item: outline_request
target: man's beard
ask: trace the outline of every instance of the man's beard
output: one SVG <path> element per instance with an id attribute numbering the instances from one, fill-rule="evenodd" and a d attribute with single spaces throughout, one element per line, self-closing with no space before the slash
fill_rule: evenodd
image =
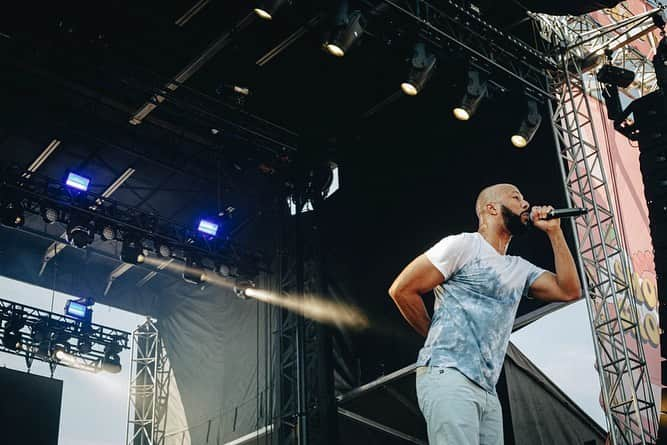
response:
<path id="1" fill-rule="evenodd" d="M 529 224 L 523 222 L 520 214 L 518 215 L 514 213 L 508 208 L 501 204 L 501 211 L 503 219 L 505 226 L 512 236 L 516 236 L 520 235 L 524 233 L 528 230 Z"/>

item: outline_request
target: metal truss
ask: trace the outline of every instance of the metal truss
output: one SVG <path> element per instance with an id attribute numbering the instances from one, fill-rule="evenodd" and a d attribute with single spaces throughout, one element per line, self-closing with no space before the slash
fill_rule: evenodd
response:
<path id="1" fill-rule="evenodd" d="M 594 70 L 607 61 L 608 53 L 612 64 L 632 71 L 636 74 L 635 80 L 629 87 L 624 89 L 625 94 L 632 98 L 637 98 L 654 91 L 658 88 L 653 63 L 634 44 L 637 40 L 646 36 L 652 49 L 655 50 L 656 44 L 653 33 L 656 29 L 654 19 L 664 13 L 665 6 L 660 6 L 636 16 L 621 3 L 616 8 L 599 10 L 598 17 L 605 19 L 605 23 L 601 23 L 590 14 L 578 16 L 557 16 L 529 13 L 537 25 L 541 36 L 545 41 L 550 43 L 551 51 L 546 51 L 554 55 L 564 51 L 579 61 L 581 70 L 585 72 Z M 587 84 L 590 95 L 597 87 L 597 82 Z"/>
<path id="2" fill-rule="evenodd" d="M 58 365 L 96 373 L 105 370 L 105 354 L 113 347 L 117 353 L 124 349 L 128 349 L 129 333 L 115 329 L 28 306 L 6 300 L 0 299 L 0 351 L 24 357 L 29 370 L 34 359 L 48 363 L 52 373 Z"/>
<path id="3" fill-rule="evenodd" d="M 132 378 L 130 384 L 128 412 L 128 423 L 126 439 L 127 445 L 163 445 L 165 441 L 167 410 L 169 390 L 170 368 L 163 342 L 160 336 L 156 321 L 148 319 L 134 331 L 132 337 Z"/>
<path id="4" fill-rule="evenodd" d="M 613 197 L 610 193 L 596 135 L 583 72 L 578 57 L 566 51 L 563 56 L 561 70 L 549 79 L 558 99 L 555 109 L 549 103 L 549 108 L 559 156 L 561 170 L 569 205 L 591 208 L 590 214 L 573 222 L 574 232 L 581 262 L 581 274 L 594 340 L 594 345 L 604 407 L 609 427 L 609 435 L 612 444 L 651 444 L 656 442 L 657 428 L 657 415 L 643 348 L 640 340 L 636 301 L 629 280 L 629 266 L 616 221 Z"/>
<path id="5" fill-rule="evenodd" d="M 577 220 L 574 230 L 582 268 L 581 272 L 594 340 L 595 351 L 611 444 L 648 444 L 657 442 L 657 413 L 639 333 L 636 301 L 629 283 L 629 264 L 621 243 L 622 234 L 618 231 L 612 197 L 609 191 L 588 99 L 590 89 L 588 83 L 595 78 L 588 74 L 611 54 L 612 63 L 637 71 L 639 79 L 630 87 L 640 95 L 657 89 L 652 63 L 630 43 L 656 29 L 652 18 L 663 12 L 663 6 L 634 17 L 627 13 L 604 11 L 610 23 L 602 25 L 589 15 L 577 17 L 554 17 L 542 14 L 530 14 L 542 40 L 539 47 L 532 48 L 485 22 L 475 11 L 450 0 L 438 3 L 438 8 L 425 1 L 409 1 L 387 0 L 387 4 L 418 22 L 424 35 L 444 48 L 454 48 L 466 54 L 473 64 L 489 67 L 494 75 L 493 82 L 502 82 L 506 79 L 520 80 L 528 94 L 537 94 L 547 98 L 555 138 L 568 201 L 573 205 L 591 208 L 592 212 L 586 217 Z"/>
<path id="6" fill-rule="evenodd" d="M 519 39 L 487 22 L 470 6 L 465 7 L 457 2 L 450 0 L 435 2 L 420 0 L 385 0 L 394 10 L 414 21 L 420 27 L 420 36 L 441 49 L 453 49 L 467 54 L 472 64 L 476 65 L 493 73 L 493 78 L 488 81 L 502 89 L 509 89 L 509 84 L 522 84 L 530 93 L 550 97 L 550 93 L 543 74 L 545 69 L 557 69 L 557 61 L 549 55 L 537 50 Z"/>

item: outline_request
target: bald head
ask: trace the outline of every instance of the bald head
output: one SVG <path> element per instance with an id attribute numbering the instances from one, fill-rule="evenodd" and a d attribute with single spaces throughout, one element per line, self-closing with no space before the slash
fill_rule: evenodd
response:
<path id="1" fill-rule="evenodd" d="M 478 195 L 475 208 L 478 219 L 481 221 L 483 211 L 487 204 L 502 201 L 504 197 L 513 192 L 518 192 L 518 188 L 511 184 L 502 183 L 489 186 L 483 189 Z"/>

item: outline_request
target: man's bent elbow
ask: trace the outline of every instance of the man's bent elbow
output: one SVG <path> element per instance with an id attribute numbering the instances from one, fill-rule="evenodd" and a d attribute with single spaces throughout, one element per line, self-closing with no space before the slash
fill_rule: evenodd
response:
<path id="1" fill-rule="evenodd" d="M 566 293 L 566 301 L 570 302 L 578 300 L 582 297 L 582 293 L 581 289 L 576 289 L 576 290 Z"/>

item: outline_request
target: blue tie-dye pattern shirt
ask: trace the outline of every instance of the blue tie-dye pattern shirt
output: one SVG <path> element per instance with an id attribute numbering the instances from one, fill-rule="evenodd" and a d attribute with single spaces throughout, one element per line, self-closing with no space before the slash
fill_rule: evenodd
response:
<path id="1" fill-rule="evenodd" d="M 434 289 L 436 299 L 433 318 L 424 347 L 419 351 L 417 366 L 448 367 L 455 368 L 486 390 L 493 393 L 500 374 L 519 301 L 536 279 L 545 271 L 520 257 L 499 254 L 478 232 L 447 236 L 424 254 L 444 276 L 445 281 Z"/>

